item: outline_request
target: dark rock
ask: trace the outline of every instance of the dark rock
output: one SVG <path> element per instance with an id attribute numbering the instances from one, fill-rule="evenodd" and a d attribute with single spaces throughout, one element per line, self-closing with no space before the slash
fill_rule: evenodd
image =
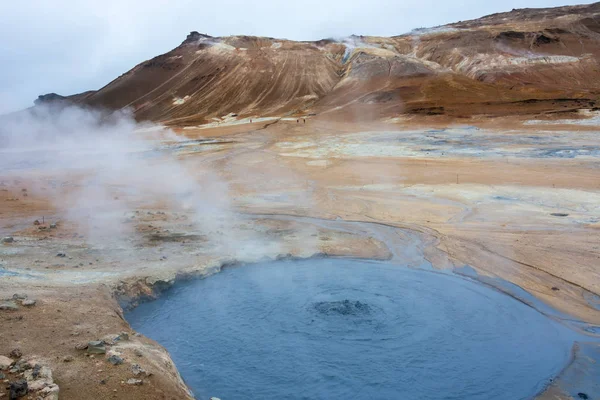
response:
<path id="1" fill-rule="evenodd" d="M 551 213 L 550 215 L 558 217 L 566 217 L 570 215 L 566 213 L 565 213 Z"/>
<path id="2" fill-rule="evenodd" d="M 114 365 L 119 365 L 123 364 L 123 359 L 120 357 L 116 355 L 111 355 L 108 359 L 109 362 Z"/>
<path id="3" fill-rule="evenodd" d="M 27 295 L 22 293 L 16 293 L 11 297 L 15 300 L 23 300 L 27 299 Z"/>
<path id="4" fill-rule="evenodd" d="M 87 352 L 90 354 L 105 354 L 106 352 L 106 348 L 103 341 L 89 341 L 87 347 Z"/>
<path id="5" fill-rule="evenodd" d="M 58 257 L 62 257 L 62 258 L 66 257 L 66 254 L 61 252 L 59 254 L 58 252 L 56 256 Z"/>
<path id="6" fill-rule="evenodd" d="M 14 242 L 14 238 L 10 236 L 6 236 L 8 237 L 3 237 L 2 239 L 2 243 L 12 243 Z"/>
<path id="7" fill-rule="evenodd" d="M 22 357 L 22 351 L 18 348 L 16 348 L 12 350 L 9 355 L 12 358 L 16 358 L 18 359 Z"/>
<path id="8" fill-rule="evenodd" d="M 551 289 L 554 291 L 558 291 L 561 290 L 557 287 L 552 287 Z"/>
<path id="9" fill-rule="evenodd" d="M 15 382 L 11 382 L 9 386 L 9 400 L 17 399 L 26 396 L 28 392 L 28 385 L 26 380 L 20 380 Z"/>
<path id="10" fill-rule="evenodd" d="M 193 31 L 188 34 L 185 40 L 182 44 L 189 43 L 194 43 L 201 39 L 206 38 L 210 38 L 211 36 L 204 34 L 200 34 L 200 33 L 196 31 Z"/>
<path id="11" fill-rule="evenodd" d="M 35 380 L 36 379 L 38 378 L 40 374 L 41 366 L 38 364 L 37 364 L 33 367 L 32 376 Z"/>
<path id="12" fill-rule="evenodd" d="M 63 96 L 59 95 L 55 93 L 47 93 L 49 94 L 39 95 L 38 97 L 34 102 L 35 105 L 39 105 L 49 103 L 61 103 L 67 101 L 67 98 Z"/>
<path id="13" fill-rule="evenodd" d="M 579 391 L 578 396 L 581 399 L 585 399 L 583 400 L 589 399 L 589 397 L 586 393 L 580 392 Z"/>
<path id="14" fill-rule="evenodd" d="M 57 228 L 57 224 L 55 223 L 53 223 L 49 225 L 50 229 L 55 229 Z"/>

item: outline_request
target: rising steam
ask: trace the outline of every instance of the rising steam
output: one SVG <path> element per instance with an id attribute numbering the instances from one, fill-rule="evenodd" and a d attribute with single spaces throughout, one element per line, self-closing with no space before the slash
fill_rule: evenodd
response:
<path id="1" fill-rule="evenodd" d="M 166 148 L 165 143 L 174 143 L 184 140 L 168 129 L 148 123 L 138 124 L 127 110 L 110 113 L 76 107 L 39 106 L 4 120 L 0 127 L 0 168 L 6 172 L 13 172 L 24 178 L 28 173 L 39 178 L 41 170 L 43 183 L 36 184 L 30 191 L 45 191 L 39 195 L 50 199 L 53 205 L 69 222 L 86 230 L 88 240 L 95 244 L 125 245 L 133 236 L 136 225 L 127 220 L 133 211 L 142 207 L 166 208 L 187 213 L 192 229 L 211 237 L 222 237 L 217 243 L 221 252 L 237 257 L 240 252 L 260 252 L 254 240 L 241 240 L 235 228 L 241 218 L 231 209 L 228 185 L 207 165 L 194 165 L 194 170 L 183 160 Z"/>

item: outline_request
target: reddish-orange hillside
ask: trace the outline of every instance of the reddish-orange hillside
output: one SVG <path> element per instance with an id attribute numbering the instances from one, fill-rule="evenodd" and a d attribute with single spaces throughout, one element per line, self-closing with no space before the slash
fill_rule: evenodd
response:
<path id="1" fill-rule="evenodd" d="M 205 123 L 232 113 L 242 117 L 253 117 L 320 114 L 346 119 L 352 116 L 363 119 L 396 117 L 404 113 L 451 116 L 531 114 L 597 107 L 600 93 L 600 3 L 590 5 L 554 8 L 517 10 L 394 37 L 351 37 L 339 41 L 297 42 L 268 38 L 239 36 L 216 38 L 192 32 L 180 46 L 169 52 L 142 63 L 99 90 L 70 97 L 73 102 L 113 109 L 132 107 L 138 118 L 178 125 Z"/>

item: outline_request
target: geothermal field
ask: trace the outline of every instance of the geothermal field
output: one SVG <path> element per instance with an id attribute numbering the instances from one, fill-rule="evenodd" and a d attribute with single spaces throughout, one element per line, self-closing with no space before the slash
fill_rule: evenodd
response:
<path id="1" fill-rule="evenodd" d="M 63 399 L 468 399 L 600 399 L 600 23 L 600 4 L 585 6 L 519 10 L 394 37 L 357 37 L 308 43 L 242 36 L 216 38 L 193 32 L 173 51 L 146 61 L 99 90 L 71 96 L 43 95 L 31 109 L 0 117 L 0 376 L 0 398 Z"/>

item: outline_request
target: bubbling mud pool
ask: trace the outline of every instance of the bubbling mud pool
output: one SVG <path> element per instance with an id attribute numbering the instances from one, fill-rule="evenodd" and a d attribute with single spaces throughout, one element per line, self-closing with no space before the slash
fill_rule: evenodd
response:
<path id="1" fill-rule="evenodd" d="M 126 315 L 133 328 L 157 341 L 167 348 L 186 382 L 199 400 L 215 396 L 224 400 L 255 399 L 508 399 L 530 399 L 545 388 L 569 361 L 574 335 L 570 330 L 511 297 L 474 281 L 451 274 L 412 269 L 386 263 L 341 259 L 315 259 L 302 261 L 277 261 L 227 268 L 210 278 L 178 284 L 160 299 L 141 305 Z"/>

